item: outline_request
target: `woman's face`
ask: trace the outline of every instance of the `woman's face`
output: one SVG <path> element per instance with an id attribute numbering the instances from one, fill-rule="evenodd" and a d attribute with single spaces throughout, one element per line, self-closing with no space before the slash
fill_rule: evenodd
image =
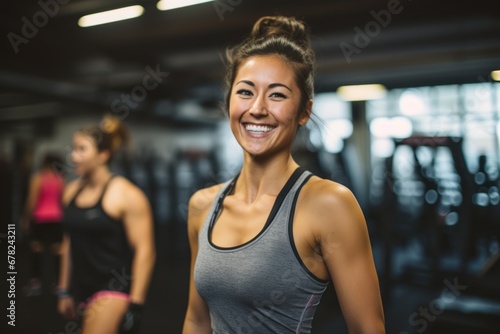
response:
<path id="1" fill-rule="evenodd" d="M 71 160 L 74 166 L 74 173 L 78 175 L 83 175 L 87 174 L 91 172 L 103 164 L 103 153 L 99 152 L 92 138 L 84 134 L 77 132 L 73 137 L 71 157 Z"/>
<path id="2" fill-rule="evenodd" d="M 301 92 L 296 83 L 293 69 L 279 57 L 271 55 L 269 56 L 252 56 L 242 63 L 239 68 L 232 86 L 229 102 L 229 113 L 230 125 L 236 139 L 245 151 L 254 156 L 271 154 L 286 150 L 290 150 L 298 125 L 305 125 L 309 118 L 309 112 L 298 112 L 301 100 Z M 308 110 L 312 105 L 312 101 L 308 102 Z"/>

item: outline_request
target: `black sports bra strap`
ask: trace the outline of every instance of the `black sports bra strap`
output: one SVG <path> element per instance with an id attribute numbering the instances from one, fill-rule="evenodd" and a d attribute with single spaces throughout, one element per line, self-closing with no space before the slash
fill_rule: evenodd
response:
<path id="1" fill-rule="evenodd" d="M 111 176 L 107 181 L 103 188 L 103 190 L 101 194 L 97 203 L 100 203 L 102 200 L 110 182 L 115 176 L 114 174 L 111 174 Z M 85 184 L 82 184 L 76 192 L 73 197 L 69 203 L 70 204 L 74 204 L 74 201 L 75 203 L 77 197 L 85 187 Z"/>
<path id="2" fill-rule="evenodd" d="M 109 184 L 111 181 L 115 176 L 114 174 L 111 174 L 110 178 L 108 180 L 105 185 L 104 184 L 103 190 L 100 197 L 98 201 L 98 203 L 101 202 L 104 196 Z"/>
<path id="3" fill-rule="evenodd" d="M 75 203 L 77 197 L 81 192 L 85 186 L 83 185 L 81 185 L 75 193 L 72 198 L 68 205 L 74 204 L 74 201 Z"/>

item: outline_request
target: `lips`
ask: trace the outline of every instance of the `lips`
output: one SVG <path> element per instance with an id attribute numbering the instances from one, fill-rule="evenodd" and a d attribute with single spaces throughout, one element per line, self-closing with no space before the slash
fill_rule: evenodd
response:
<path id="1" fill-rule="evenodd" d="M 275 127 L 268 125 L 248 124 L 244 124 L 245 129 L 250 132 L 252 133 L 259 134 L 267 133 L 275 129 Z"/>

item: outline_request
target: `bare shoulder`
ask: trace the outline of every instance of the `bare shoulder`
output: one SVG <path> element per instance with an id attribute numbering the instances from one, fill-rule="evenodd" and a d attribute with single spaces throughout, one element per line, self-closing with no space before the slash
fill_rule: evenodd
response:
<path id="1" fill-rule="evenodd" d="M 30 180 L 32 182 L 38 182 L 41 178 L 42 176 L 40 171 L 38 172 L 36 172 L 31 175 Z"/>
<path id="2" fill-rule="evenodd" d="M 364 219 L 363 214 L 355 197 L 351 190 L 345 186 L 334 181 L 313 177 L 309 182 L 305 184 L 301 192 L 300 201 L 299 205 L 307 214 L 310 222 L 317 228 L 321 230 L 333 228 L 340 228 L 346 225 L 351 225 L 360 223 L 364 223 Z"/>
<path id="3" fill-rule="evenodd" d="M 42 179 L 41 172 L 36 172 L 31 175 L 29 179 L 29 184 L 30 188 L 37 188 L 40 186 L 41 180 Z"/>
<path id="4" fill-rule="evenodd" d="M 118 198 L 125 204 L 125 207 L 138 205 L 142 205 L 147 202 L 147 198 L 142 189 L 126 178 L 122 176 L 115 176 L 110 182 L 109 186 L 109 190 L 113 195 L 113 197 Z"/>
<path id="5" fill-rule="evenodd" d="M 344 208 L 346 206 L 358 205 L 357 201 L 350 189 L 339 183 L 329 180 L 313 176 L 310 181 L 305 184 L 302 191 L 304 201 L 309 205 L 314 205 L 325 210 L 330 210 L 334 209 L 336 210 Z"/>
<path id="6" fill-rule="evenodd" d="M 205 188 L 198 190 L 190 197 L 189 204 L 189 210 L 195 212 L 208 210 L 211 205 L 215 199 L 216 195 L 223 185 L 224 184 L 218 184 L 213 186 Z"/>
<path id="7" fill-rule="evenodd" d="M 218 184 L 216 185 L 198 190 L 190 197 L 188 209 L 188 222 L 189 228 L 194 228 L 196 231 L 200 227 L 210 208 L 223 184 Z"/>

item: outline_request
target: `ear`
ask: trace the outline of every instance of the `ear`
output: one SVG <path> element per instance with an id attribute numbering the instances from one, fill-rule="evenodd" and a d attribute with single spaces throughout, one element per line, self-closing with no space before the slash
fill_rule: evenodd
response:
<path id="1" fill-rule="evenodd" d="M 311 116 L 312 110 L 313 101 L 311 98 L 307 103 L 304 110 L 299 117 L 299 121 L 298 122 L 300 126 L 302 126 L 306 125 L 309 120 Z"/>
<path id="2" fill-rule="evenodd" d="M 110 153 L 109 150 L 105 150 L 101 152 L 99 152 L 99 159 L 101 163 L 105 165 L 106 164 L 108 163 L 110 157 Z"/>

